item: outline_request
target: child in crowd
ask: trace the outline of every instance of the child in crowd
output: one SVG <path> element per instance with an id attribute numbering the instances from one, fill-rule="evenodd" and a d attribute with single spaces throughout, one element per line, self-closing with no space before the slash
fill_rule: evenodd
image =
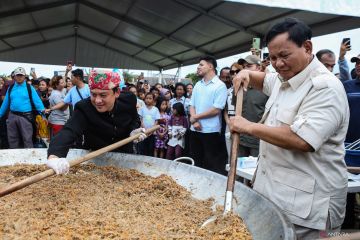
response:
<path id="1" fill-rule="evenodd" d="M 138 98 L 143 101 L 145 100 L 145 90 L 143 89 L 138 89 Z"/>
<path id="2" fill-rule="evenodd" d="M 160 118 L 160 114 L 158 109 L 154 105 L 154 95 L 150 92 L 148 92 L 145 96 L 145 107 L 144 107 L 140 109 L 139 113 L 141 120 L 141 124 L 143 128 L 148 129 L 152 127 L 157 124 L 157 123 Z M 140 146 L 140 153 L 144 155 L 151 156 L 153 156 L 154 150 L 154 141 L 155 143 L 154 135 L 151 135 L 143 141 Z"/>
<path id="3" fill-rule="evenodd" d="M 168 103 L 168 101 L 164 99 L 161 99 L 157 105 L 158 108 L 160 113 L 160 119 L 158 122 L 160 125 L 160 129 L 157 130 L 155 134 L 155 143 L 154 156 L 157 157 L 164 158 L 167 147 L 168 133 L 168 123 L 170 119 L 170 117 L 167 113 Z"/>
<path id="4" fill-rule="evenodd" d="M 178 102 L 173 105 L 172 113 L 173 113 L 170 119 L 169 124 L 168 130 L 169 132 L 169 137 L 170 139 L 168 143 L 168 147 L 166 157 L 167 159 L 172 160 L 175 158 L 178 158 L 182 156 L 182 152 L 185 146 L 184 136 L 187 128 L 188 128 L 188 122 L 186 118 L 185 111 L 184 107 L 182 103 Z"/>
<path id="5" fill-rule="evenodd" d="M 132 92 L 137 98 L 137 103 L 136 107 L 138 111 L 139 112 L 141 108 L 145 106 L 145 104 L 143 100 L 142 100 L 138 97 L 137 88 L 134 86 L 130 86 L 128 89 L 128 91 Z"/>

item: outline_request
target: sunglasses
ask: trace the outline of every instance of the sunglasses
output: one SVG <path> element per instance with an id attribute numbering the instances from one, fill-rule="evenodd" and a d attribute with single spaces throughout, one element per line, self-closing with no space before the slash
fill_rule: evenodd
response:
<path id="1" fill-rule="evenodd" d="M 230 70 L 230 75 L 233 75 L 238 73 L 242 70 L 239 69 L 237 70 Z"/>

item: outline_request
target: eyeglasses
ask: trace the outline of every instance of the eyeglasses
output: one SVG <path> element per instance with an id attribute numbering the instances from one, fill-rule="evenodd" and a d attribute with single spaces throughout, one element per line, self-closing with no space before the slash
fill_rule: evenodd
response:
<path id="1" fill-rule="evenodd" d="M 22 74 L 17 74 L 14 76 L 20 77 L 21 75 L 21 77 L 25 75 Z"/>
<path id="2" fill-rule="evenodd" d="M 233 75 L 238 73 L 242 70 L 239 69 L 237 70 L 230 70 L 230 75 Z"/>

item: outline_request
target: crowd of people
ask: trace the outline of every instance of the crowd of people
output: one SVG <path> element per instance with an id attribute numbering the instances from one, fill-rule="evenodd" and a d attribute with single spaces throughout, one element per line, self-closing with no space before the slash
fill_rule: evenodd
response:
<path id="1" fill-rule="evenodd" d="M 250 54 L 217 72 L 217 60 L 211 56 L 200 57 L 196 74 L 202 79 L 194 85 L 179 82 L 171 86 L 158 83 L 153 86 L 141 76 L 135 84 L 127 84 L 123 89 L 119 89 L 120 76 L 111 72 L 100 73 L 94 70 L 89 77 L 89 84 L 84 82 L 84 75 L 81 69 L 72 70 L 72 66 L 67 66 L 65 76 L 55 76 L 51 79 L 38 78 L 32 72 L 32 80 L 28 78 L 22 66 L 14 70 L 9 80 L 0 79 L 2 105 L 0 111 L 2 148 L 32 147 L 31 133 L 34 128 L 30 114 L 34 109 L 46 115 L 51 129 L 51 141 L 48 152 L 49 166 L 59 173 L 65 173 L 69 167 L 65 157 L 70 147 L 78 147 L 95 150 L 135 134 L 141 134 L 134 144 L 123 146 L 120 151 L 164 158 L 171 160 L 184 156 L 193 157 L 196 166 L 225 175 L 230 148 L 231 132 L 241 133 L 239 156 L 258 156 L 258 169 L 255 175 L 254 189 L 263 194 L 284 210 L 295 226 L 298 236 L 305 239 L 319 235 L 319 230 L 337 230 L 344 218 L 347 180 L 344 158 L 344 142 L 349 120 L 348 104 L 346 93 L 360 93 L 360 55 L 351 59 L 355 64 L 354 70 L 350 71 L 344 55 L 352 49 L 347 40 L 341 43 L 338 62 L 340 73 L 336 76 L 332 73 L 336 60 L 332 50 L 324 49 L 314 55 L 311 39 L 311 29 L 303 23 L 295 19 L 288 19 L 275 25 L 265 37 L 270 56 L 262 59 L 258 49 L 252 49 Z M 235 116 L 235 98 L 241 85 L 245 88 L 241 116 Z M 144 135 L 145 131 L 156 125 L 161 126 L 153 135 Z M 270 62 L 277 73 L 271 73 L 268 67 Z"/>

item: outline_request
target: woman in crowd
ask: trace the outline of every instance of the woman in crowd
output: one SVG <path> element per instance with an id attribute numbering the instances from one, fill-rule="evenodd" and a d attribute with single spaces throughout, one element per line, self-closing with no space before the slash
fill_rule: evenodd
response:
<path id="1" fill-rule="evenodd" d="M 66 81 L 66 93 L 70 91 L 70 90 L 73 86 L 73 85 L 70 78 L 67 78 Z"/>
<path id="2" fill-rule="evenodd" d="M 170 101 L 172 98 L 172 94 L 170 90 L 164 87 L 164 88 L 161 89 L 160 94 L 162 98 L 168 101 Z"/>
<path id="3" fill-rule="evenodd" d="M 226 123 L 225 135 L 226 149 L 227 147 L 228 156 L 230 156 L 230 147 L 231 141 L 230 136 L 231 136 L 229 128 L 229 123 L 230 117 L 235 116 L 235 107 L 232 103 L 233 91 L 233 87 L 230 87 L 227 91 L 227 100 L 224 111 L 223 115 Z M 244 67 L 236 62 L 231 65 L 230 70 L 230 75 L 231 81 L 232 83 L 232 79 L 237 75 L 235 74 L 239 73 L 243 68 Z"/>
<path id="4" fill-rule="evenodd" d="M 187 98 L 191 99 L 193 88 L 193 84 L 192 83 L 188 83 L 186 86 L 186 94 Z"/>
<path id="5" fill-rule="evenodd" d="M 149 83 L 148 80 L 144 80 L 143 88 L 145 92 L 146 93 L 150 92 L 150 88 L 151 88 Z"/>
<path id="6" fill-rule="evenodd" d="M 163 87 L 164 86 L 160 83 L 157 83 L 153 86 L 159 90 L 160 93 L 161 91 L 161 90 Z"/>
<path id="7" fill-rule="evenodd" d="M 169 104 L 171 108 L 172 108 L 174 104 L 179 102 L 183 104 L 185 110 L 185 114 L 188 115 L 188 112 L 190 103 L 190 99 L 186 98 L 186 89 L 184 84 L 182 83 L 176 83 L 175 87 L 175 91 L 174 98 L 170 100 Z"/>
<path id="8" fill-rule="evenodd" d="M 51 137 L 55 136 L 58 132 L 62 129 L 69 117 L 69 110 L 67 104 L 63 109 L 57 110 L 53 110 L 50 114 L 49 118 L 48 119 L 50 125 L 51 133 Z M 65 82 L 63 78 L 60 76 L 54 76 L 50 82 L 50 85 L 53 89 L 51 94 L 49 98 L 50 107 L 54 106 L 59 103 L 63 101 L 65 97 L 65 94 L 63 90 L 65 86 Z"/>
<path id="9" fill-rule="evenodd" d="M 47 79 L 41 79 L 39 82 L 38 94 L 40 97 L 42 101 L 45 108 L 48 109 L 50 105 L 49 103 L 48 86 L 48 81 L 45 80 Z"/>
<path id="10" fill-rule="evenodd" d="M 160 95 L 160 91 L 154 86 L 155 87 L 151 87 L 150 92 L 153 93 L 154 97 L 154 101 L 157 106 L 158 102 L 160 99 L 159 100 Z"/>

